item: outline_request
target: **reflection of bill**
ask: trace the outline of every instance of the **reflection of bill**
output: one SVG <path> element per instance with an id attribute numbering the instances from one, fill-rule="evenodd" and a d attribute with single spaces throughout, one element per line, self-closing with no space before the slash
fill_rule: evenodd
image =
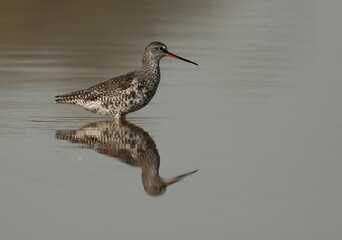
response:
<path id="1" fill-rule="evenodd" d="M 59 139 L 68 140 L 73 143 L 86 144 L 86 147 L 93 149 L 100 153 L 116 158 L 125 163 L 142 169 L 142 180 L 145 191 L 149 194 L 154 196 L 163 194 L 168 186 L 177 182 L 187 176 L 197 172 L 197 170 L 168 179 L 164 179 L 159 176 L 160 157 L 155 143 L 149 134 L 139 127 L 124 120 L 122 121 L 107 121 L 91 123 L 78 130 L 60 130 L 56 131 L 56 138 Z"/>

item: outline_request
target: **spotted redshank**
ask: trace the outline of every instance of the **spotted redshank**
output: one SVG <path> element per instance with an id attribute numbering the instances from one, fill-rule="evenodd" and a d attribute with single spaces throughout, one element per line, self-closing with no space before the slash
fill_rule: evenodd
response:
<path id="1" fill-rule="evenodd" d="M 142 65 L 141 69 L 132 71 L 128 73 L 102 82 L 89 88 L 57 96 L 55 102 L 60 103 L 75 104 L 80 106 L 91 112 L 102 115 L 111 115 L 119 119 L 129 113 L 139 110 L 148 104 L 155 94 L 159 84 L 160 78 L 160 71 L 159 64 L 161 59 L 166 56 L 172 57 L 194 64 L 198 66 L 198 64 L 169 52 L 166 45 L 160 42 L 151 42 L 145 49 L 142 60 Z"/>

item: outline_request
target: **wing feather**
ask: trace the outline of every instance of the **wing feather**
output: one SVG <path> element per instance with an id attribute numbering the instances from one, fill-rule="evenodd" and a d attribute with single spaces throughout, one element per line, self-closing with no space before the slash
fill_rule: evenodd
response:
<path id="1" fill-rule="evenodd" d="M 81 90 L 72 92 L 62 95 L 56 96 L 55 103 L 76 103 L 80 101 L 94 101 L 100 97 L 107 96 L 113 96 L 121 91 L 131 87 L 133 83 L 134 77 L 135 76 L 134 72 L 130 72 L 130 73 L 110 79 L 104 81 L 86 89 Z"/>

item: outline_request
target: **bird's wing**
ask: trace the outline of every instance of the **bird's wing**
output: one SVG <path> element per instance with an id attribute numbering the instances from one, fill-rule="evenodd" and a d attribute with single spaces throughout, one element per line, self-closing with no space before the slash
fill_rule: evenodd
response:
<path id="1" fill-rule="evenodd" d="M 134 79 L 134 74 L 132 72 L 127 74 L 110 79 L 106 80 L 89 88 L 57 96 L 55 102 L 60 103 L 75 103 L 80 100 L 91 101 L 95 100 L 100 97 L 105 96 L 115 96 L 119 92 L 128 88 L 132 86 L 132 83 Z"/>

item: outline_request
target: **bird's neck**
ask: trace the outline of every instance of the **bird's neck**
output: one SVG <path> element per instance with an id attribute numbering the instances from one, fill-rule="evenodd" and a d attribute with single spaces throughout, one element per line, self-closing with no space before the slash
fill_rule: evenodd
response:
<path id="1" fill-rule="evenodd" d="M 160 73 L 159 60 L 157 59 L 143 58 L 143 63 L 142 67 L 140 71 L 141 75 L 146 83 L 146 81 L 148 81 L 148 85 L 154 85 L 159 83 L 160 77 Z"/>
<path id="2" fill-rule="evenodd" d="M 155 68 L 158 68 L 159 70 L 159 65 L 160 59 L 159 59 L 152 55 L 145 54 L 144 56 L 143 54 L 142 63 L 142 68 L 145 69 L 151 70 Z"/>

